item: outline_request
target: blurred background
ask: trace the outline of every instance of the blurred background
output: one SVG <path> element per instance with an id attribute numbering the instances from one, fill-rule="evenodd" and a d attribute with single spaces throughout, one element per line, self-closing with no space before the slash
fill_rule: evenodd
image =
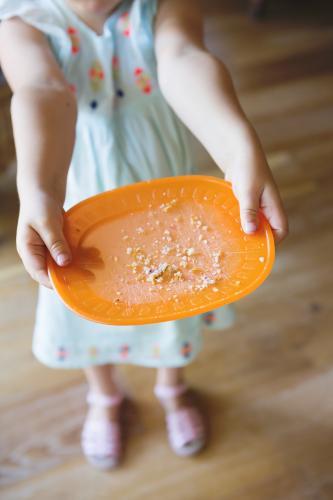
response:
<path id="1" fill-rule="evenodd" d="M 110 474 L 101 474 L 86 465 L 80 453 L 79 436 L 85 409 L 84 397 L 86 390 L 80 371 L 53 371 L 37 363 L 30 351 L 37 287 L 26 274 L 15 250 L 15 235 L 18 207 L 15 185 L 15 161 L 9 114 L 10 93 L 2 79 L 0 89 L 0 399 L 0 497 L 6 499 L 97 499 L 238 500 L 333 500 L 333 494 L 333 299 L 332 279 L 333 213 L 333 8 L 332 1 L 284 0 L 248 1 L 244 0 L 204 0 L 207 11 L 206 33 L 208 46 L 229 66 L 243 106 L 260 136 L 289 213 L 291 235 L 279 250 L 273 273 L 261 288 L 236 304 L 237 318 L 235 326 L 224 332 L 206 332 L 204 349 L 197 362 L 189 367 L 188 375 L 210 422 L 210 443 L 206 450 L 196 458 L 186 460 L 175 457 L 168 448 L 162 414 L 152 395 L 154 370 L 123 366 L 121 373 L 125 386 L 138 404 L 127 415 L 129 443 L 123 467 Z M 218 175 L 218 171 L 201 150 L 200 161 L 204 173 Z"/>

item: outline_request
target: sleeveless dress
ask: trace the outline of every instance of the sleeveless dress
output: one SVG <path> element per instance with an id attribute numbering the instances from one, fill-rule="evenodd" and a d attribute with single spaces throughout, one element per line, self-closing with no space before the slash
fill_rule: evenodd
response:
<path id="1" fill-rule="evenodd" d="M 158 0 L 127 0 L 120 2 L 105 23 L 103 33 L 99 36 L 85 24 L 70 9 L 65 0 L 1 0 L 0 5 L 0 20 L 18 16 L 45 34 L 71 89 L 76 95 L 79 110 L 76 131 L 76 141 L 69 171 L 65 204 L 65 210 L 85 198 L 122 185 L 153 178 L 195 173 L 187 129 L 176 116 L 163 97 L 158 86 L 153 34 L 154 19 Z M 232 308 L 225 307 L 215 312 L 182 320 L 142 326 L 107 326 L 87 321 L 68 310 L 53 291 L 40 287 L 32 351 L 40 361 L 51 367 L 78 368 L 107 363 L 129 363 L 154 367 L 178 367 L 190 363 L 201 349 L 201 331 L 203 318 L 208 326 L 225 327 L 233 321 Z"/>

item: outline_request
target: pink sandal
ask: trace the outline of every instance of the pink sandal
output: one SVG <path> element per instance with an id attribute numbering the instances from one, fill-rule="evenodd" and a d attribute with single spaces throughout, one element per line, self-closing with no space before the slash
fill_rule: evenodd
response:
<path id="1" fill-rule="evenodd" d="M 105 421 L 98 419 L 92 419 L 91 417 L 86 419 L 83 428 L 81 436 L 81 445 L 85 456 L 89 463 L 98 468 L 105 470 L 113 468 L 118 465 L 122 451 L 121 440 L 121 427 L 120 422 Z M 115 406 L 119 406 L 123 401 L 124 397 L 121 393 L 113 396 L 109 396 L 93 393 L 88 393 L 87 400 L 87 404 L 108 408 Z"/>
<path id="2" fill-rule="evenodd" d="M 166 413 L 166 419 L 169 442 L 172 449 L 179 456 L 188 456 L 196 454 L 204 447 L 206 440 L 206 435 L 202 417 L 198 409 L 193 406 L 185 406 L 174 411 Z M 154 389 L 155 396 L 162 402 L 181 395 L 185 393 L 188 389 L 187 385 L 182 384 L 175 386 L 156 385 Z"/>

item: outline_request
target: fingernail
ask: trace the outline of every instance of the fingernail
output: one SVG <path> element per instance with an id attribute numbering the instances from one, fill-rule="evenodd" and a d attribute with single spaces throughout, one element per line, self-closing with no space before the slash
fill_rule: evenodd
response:
<path id="1" fill-rule="evenodd" d="M 56 260 L 57 264 L 61 266 L 66 265 L 69 261 L 69 257 L 65 254 L 59 254 L 56 258 Z"/>
<path id="2" fill-rule="evenodd" d="M 257 224 L 254 222 L 247 222 L 245 223 L 245 227 L 244 229 L 246 233 L 252 233 L 256 231 L 257 229 Z"/>

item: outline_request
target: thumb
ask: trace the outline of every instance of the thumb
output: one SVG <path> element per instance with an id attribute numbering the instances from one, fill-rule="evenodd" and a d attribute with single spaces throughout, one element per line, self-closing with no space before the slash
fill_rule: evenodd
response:
<path id="1" fill-rule="evenodd" d="M 240 207 L 240 213 L 241 223 L 243 230 L 246 234 L 251 234 L 255 232 L 258 228 L 259 197 L 256 193 L 252 192 L 240 192 L 238 198 L 239 203 Z"/>
<path id="2" fill-rule="evenodd" d="M 65 266 L 69 264 L 71 260 L 71 252 L 68 244 L 65 238 L 62 227 L 61 221 L 49 224 L 40 231 L 40 234 L 52 257 L 59 266 Z"/>

